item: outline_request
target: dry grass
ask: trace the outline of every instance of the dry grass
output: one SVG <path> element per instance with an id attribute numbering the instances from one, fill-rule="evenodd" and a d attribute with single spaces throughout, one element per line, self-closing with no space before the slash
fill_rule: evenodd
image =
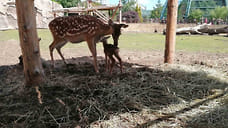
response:
<path id="1" fill-rule="evenodd" d="M 5 128 L 10 127 L 69 127 L 77 126 L 86 127 L 110 127 L 181 127 L 213 126 L 224 127 L 228 126 L 226 117 L 228 116 L 227 109 L 227 94 L 222 95 L 216 98 L 208 99 L 209 96 L 216 94 L 211 90 L 225 90 L 228 84 L 226 73 L 201 65 L 185 66 L 187 65 L 170 65 L 172 66 L 163 65 L 151 67 L 130 63 L 124 63 L 125 71 L 123 74 L 119 74 L 119 69 L 115 69 L 114 74 L 110 76 L 104 72 L 104 68 L 101 68 L 101 74 L 94 74 L 92 63 L 86 63 L 91 61 L 89 57 L 86 62 L 80 63 L 81 58 L 76 58 L 77 64 L 71 64 L 67 66 L 58 64 L 57 68 L 53 69 L 47 64 L 45 69 L 47 80 L 46 84 L 40 88 L 44 104 L 39 106 L 34 88 L 24 95 L 17 91 L 23 84 L 23 75 L 22 68 L 17 65 L 0 67 L 0 82 L 1 88 L 0 101 L 0 126 Z M 204 101 L 193 107 L 190 107 L 200 100 Z M 100 67 L 104 67 L 103 61 L 100 61 Z M 204 111 L 200 111 L 203 105 Z M 196 115 L 193 113 L 199 111 Z M 215 105 L 210 106 L 213 102 Z"/>

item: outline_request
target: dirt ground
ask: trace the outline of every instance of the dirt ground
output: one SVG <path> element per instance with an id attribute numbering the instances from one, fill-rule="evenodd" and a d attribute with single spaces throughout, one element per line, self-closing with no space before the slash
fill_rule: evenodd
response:
<path id="1" fill-rule="evenodd" d="M 163 51 L 138 51 L 120 50 L 120 54 L 124 63 L 124 73 L 121 74 L 119 69 L 116 66 L 112 75 L 105 74 L 104 63 L 104 55 L 102 50 L 98 50 L 98 61 L 100 69 L 100 73 L 96 74 L 93 69 L 92 60 L 88 48 L 63 49 L 64 56 L 67 58 L 68 65 L 66 67 L 55 52 L 55 56 L 57 65 L 54 69 L 50 65 L 49 51 L 41 51 L 42 57 L 46 61 L 43 63 L 46 77 L 46 83 L 40 89 L 44 104 L 40 105 L 38 102 L 35 90 L 30 90 L 25 94 L 21 94 L 21 88 L 24 82 L 23 70 L 19 63 L 20 50 L 19 43 L 13 40 L 5 42 L 1 42 L 0 67 L 0 127 L 6 128 L 11 127 L 37 127 L 41 128 L 58 127 L 62 128 L 69 127 L 99 127 L 103 128 L 118 127 L 122 128 L 139 127 L 212 127 L 228 127 L 228 115 L 227 83 L 228 69 L 228 54 L 197 53 L 193 53 L 182 51 L 177 51 L 175 61 L 175 65 L 168 66 L 163 64 Z"/>
<path id="2" fill-rule="evenodd" d="M 175 64 L 189 64 L 187 65 L 197 64 L 206 65 L 212 67 L 218 67 L 222 68 L 223 66 L 226 71 L 228 64 L 228 54 L 224 54 L 216 53 L 218 54 L 211 53 L 207 53 L 203 52 L 199 53 L 199 52 L 195 53 L 182 51 L 177 51 L 176 54 Z M 139 64 L 152 66 L 155 65 L 159 65 L 163 64 L 164 58 L 164 51 L 153 50 L 151 51 L 138 51 L 120 50 L 121 58 L 122 56 L 123 61 L 131 63 L 135 63 Z M 14 40 L 10 40 L 5 42 L 0 42 L 1 45 L 0 50 L 1 51 L 0 58 L 0 65 L 13 65 L 18 63 L 18 58 L 21 54 L 21 50 L 18 42 Z M 62 52 L 63 51 L 65 58 L 69 59 L 73 63 L 76 61 L 72 61 L 75 58 L 81 57 L 80 61 L 84 62 L 83 57 L 85 57 L 92 56 L 87 47 L 84 47 L 79 49 L 63 48 Z M 50 58 L 49 51 L 41 51 L 41 56 L 46 60 L 50 60 Z M 103 51 L 101 48 L 99 51 L 98 49 L 98 57 L 102 60 L 104 56 Z M 56 60 L 60 60 L 60 58 L 56 51 L 54 53 L 54 57 Z"/>

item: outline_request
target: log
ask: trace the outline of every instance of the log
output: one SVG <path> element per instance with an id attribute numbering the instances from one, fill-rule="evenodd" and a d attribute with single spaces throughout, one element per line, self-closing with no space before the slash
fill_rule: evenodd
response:
<path id="1" fill-rule="evenodd" d="M 210 24 L 201 24 L 203 25 L 199 25 L 194 27 L 188 27 L 178 28 L 176 32 L 177 35 L 184 34 L 206 34 L 210 35 L 219 34 L 228 34 L 228 26 L 220 28 L 210 28 L 208 27 L 212 25 Z"/>
<path id="2" fill-rule="evenodd" d="M 220 28 L 218 28 L 208 29 L 207 33 L 210 35 L 219 34 L 228 34 L 228 26 Z"/>
<path id="3" fill-rule="evenodd" d="M 200 24 L 202 25 L 198 25 L 194 27 L 188 27 L 178 28 L 176 32 L 177 35 L 182 34 L 203 34 L 205 30 L 206 33 L 209 28 L 209 26 L 212 24 Z"/>
<path id="4" fill-rule="evenodd" d="M 36 20 L 35 15 L 36 17 L 34 5 L 34 0 L 16 0 L 16 8 L 18 20 L 18 24 L 20 41 L 21 51 L 22 49 L 23 63 L 24 68 L 25 82 L 26 86 L 30 87 L 33 86 L 37 86 L 44 82 L 44 75 L 43 68 L 41 64 L 40 53 L 38 37 L 36 27 Z"/>

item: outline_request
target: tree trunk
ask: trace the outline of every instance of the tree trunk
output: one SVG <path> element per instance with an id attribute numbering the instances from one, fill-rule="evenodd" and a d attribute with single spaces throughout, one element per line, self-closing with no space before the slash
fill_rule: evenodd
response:
<path id="1" fill-rule="evenodd" d="M 220 28 L 218 28 L 208 29 L 208 32 L 206 32 L 210 35 L 219 34 L 228 34 L 228 26 Z"/>
<path id="2" fill-rule="evenodd" d="M 200 34 L 208 33 L 208 35 L 221 34 L 228 34 L 228 26 L 220 28 L 210 28 L 208 27 L 212 24 L 201 24 L 203 25 L 199 25 L 194 27 L 188 27 L 178 28 L 176 32 L 176 34 Z"/>
<path id="3" fill-rule="evenodd" d="M 210 28 L 208 27 L 212 24 L 200 24 L 202 25 L 198 25 L 194 27 L 186 27 L 178 28 L 176 32 L 176 34 L 179 34 L 177 35 L 182 34 L 201 34 L 205 32 Z"/>
<path id="4" fill-rule="evenodd" d="M 44 80 L 44 74 L 43 69 L 41 63 L 40 54 L 39 43 L 36 28 L 36 20 L 35 16 L 36 16 L 34 5 L 34 0 L 16 0 L 16 6 L 18 22 L 19 33 L 21 50 L 22 50 L 23 61 L 26 86 L 37 86 L 43 82 Z"/>
<path id="5" fill-rule="evenodd" d="M 173 63 L 175 52 L 176 33 L 177 19 L 178 0 L 169 0 L 168 3 L 167 20 L 167 26 L 166 39 L 165 54 L 165 58 L 164 62 L 167 63 L 171 63 L 169 64 Z"/>

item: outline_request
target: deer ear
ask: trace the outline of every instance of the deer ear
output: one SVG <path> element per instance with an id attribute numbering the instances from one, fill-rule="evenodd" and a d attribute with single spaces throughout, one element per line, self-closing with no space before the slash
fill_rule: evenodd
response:
<path id="1" fill-rule="evenodd" d="M 111 37 L 112 36 L 107 36 L 103 38 L 105 40 Z"/>
<path id="2" fill-rule="evenodd" d="M 121 24 L 120 23 L 121 27 L 126 28 L 129 26 L 125 24 Z"/>
<path id="3" fill-rule="evenodd" d="M 102 36 L 99 40 L 100 43 L 103 39 L 104 41 L 104 36 Z"/>
<path id="4" fill-rule="evenodd" d="M 109 25 L 113 25 L 114 24 L 112 20 L 110 18 L 108 22 Z"/>
<path id="5" fill-rule="evenodd" d="M 111 37 L 109 36 L 105 36 L 107 37 L 102 36 L 104 37 L 101 37 L 99 41 L 101 42 L 108 39 L 109 38 Z"/>

